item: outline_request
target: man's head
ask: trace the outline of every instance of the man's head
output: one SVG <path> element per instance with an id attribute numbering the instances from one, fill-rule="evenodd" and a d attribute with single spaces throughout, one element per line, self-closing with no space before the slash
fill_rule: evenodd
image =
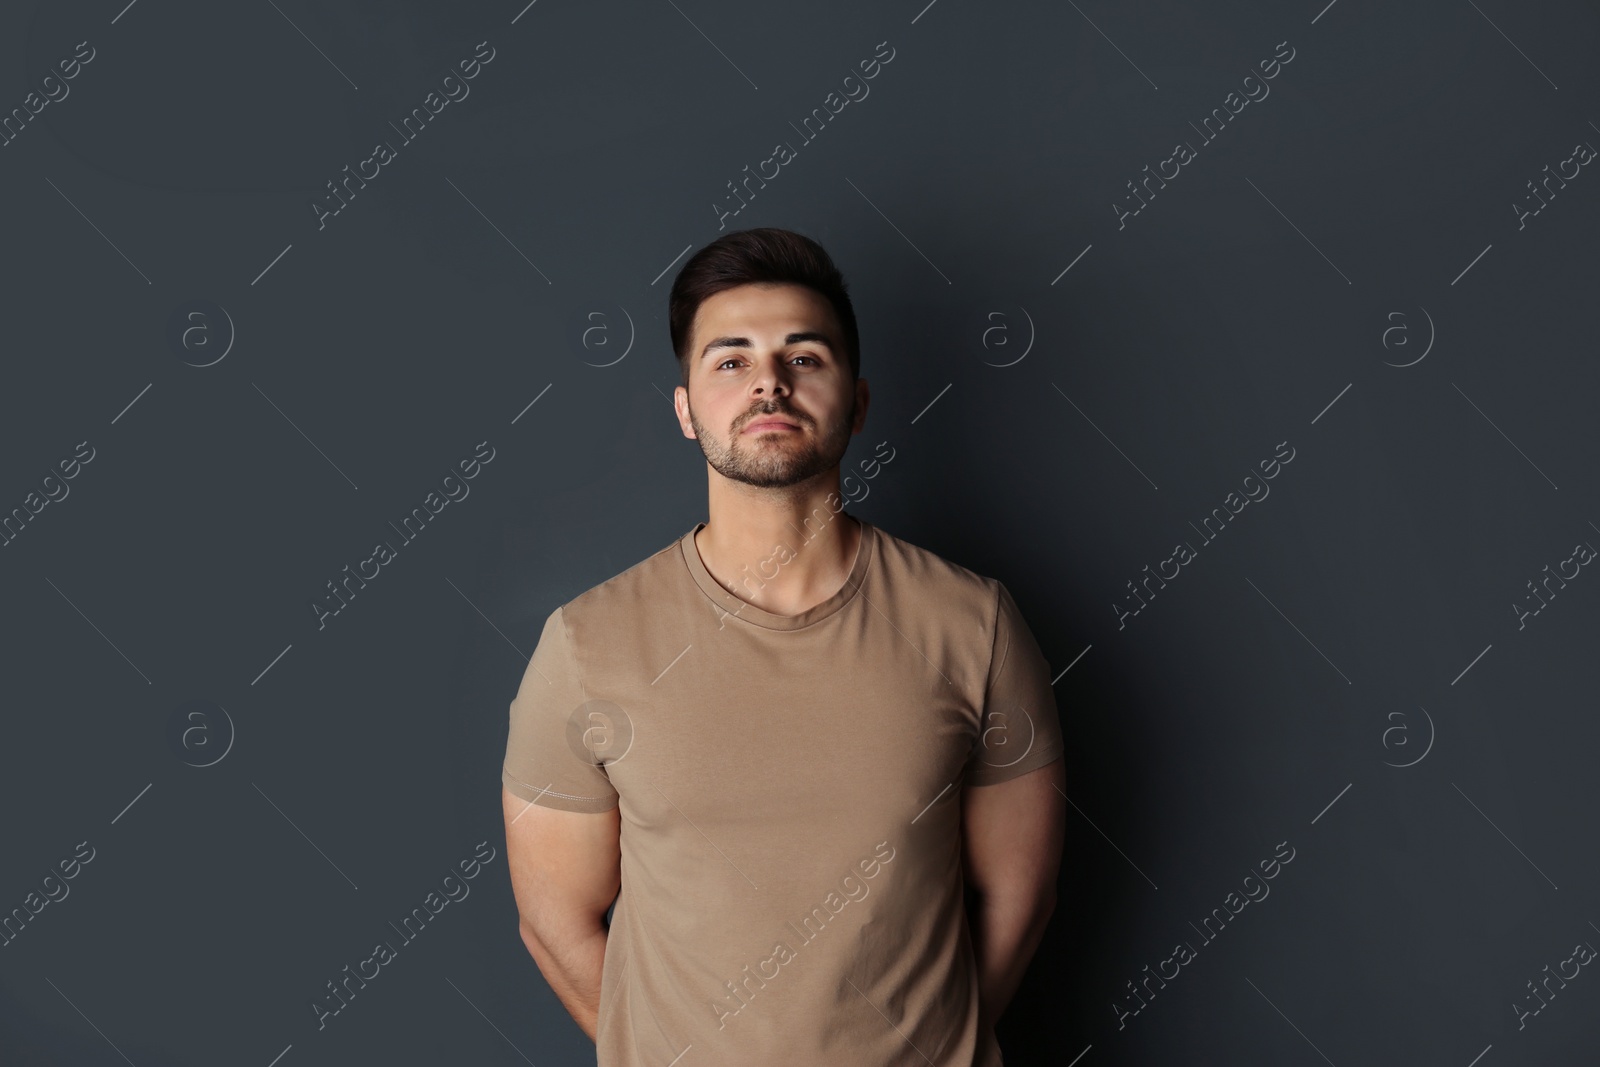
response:
<path id="1" fill-rule="evenodd" d="M 824 250 L 812 240 L 785 230 L 766 228 L 730 233 L 695 254 L 675 279 L 670 296 L 669 323 L 684 385 L 675 390 L 675 406 L 684 435 L 698 440 L 710 466 L 728 479 L 763 488 L 794 486 L 837 468 L 852 435 L 863 427 L 869 398 L 866 381 L 859 378 L 858 335 L 844 280 Z M 788 423 L 792 428 L 760 429 L 768 418 Z"/>

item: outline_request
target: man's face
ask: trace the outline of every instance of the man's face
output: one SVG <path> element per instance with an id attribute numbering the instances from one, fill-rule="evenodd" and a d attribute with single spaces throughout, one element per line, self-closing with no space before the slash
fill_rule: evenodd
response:
<path id="1" fill-rule="evenodd" d="M 751 285 L 724 290 L 705 300 L 698 309 L 691 337 L 689 389 L 677 388 L 674 403 L 684 435 L 698 440 L 709 465 L 728 479 L 763 488 L 786 488 L 837 468 L 853 435 L 864 425 L 867 397 L 865 380 L 853 381 L 838 322 L 829 302 L 816 291 L 797 285 Z M 769 419 L 789 424 L 763 426 Z"/>

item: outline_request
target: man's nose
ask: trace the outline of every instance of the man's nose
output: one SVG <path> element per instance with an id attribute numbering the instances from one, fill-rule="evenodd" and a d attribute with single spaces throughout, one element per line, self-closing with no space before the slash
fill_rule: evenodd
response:
<path id="1" fill-rule="evenodd" d="M 767 397 L 778 395 L 788 395 L 791 390 L 788 368 L 778 361 L 763 365 L 752 381 L 752 395 Z"/>

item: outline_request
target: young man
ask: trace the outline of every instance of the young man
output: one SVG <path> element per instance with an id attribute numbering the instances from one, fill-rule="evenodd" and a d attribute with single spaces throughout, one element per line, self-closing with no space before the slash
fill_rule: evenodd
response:
<path id="1" fill-rule="evenodd" d="M 854 314 L 841 276 L 819 244 L 786 230 L 762 229 L 728 233 L 695 255 L 674 280 L 669 325 L 683 380 L 673 399 L 683 435 L 698 441 L 707 462 L 709 518 L 648 558 L 551 612 L 512 705 L 502 779 L 508 858 L 523 940 L 549 985 L 597 1047 L 599 1067 L 921 1067 L 1000 1067 L 993 1025 L 1015 990 L 1053 909 L 1064 822 L 1062 740 L 1047 662 L 1005 587 L 849 515 L 839 494 L 841 457 L 868 414 Z"/>

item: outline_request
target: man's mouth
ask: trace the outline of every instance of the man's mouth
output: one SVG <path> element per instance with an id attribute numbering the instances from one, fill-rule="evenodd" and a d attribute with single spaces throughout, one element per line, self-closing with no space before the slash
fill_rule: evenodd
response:
<path id="1" fill-rule="evenodd" d="M 765 430 L 780 431 L 797 431 L 799 427 L 789 420 L 775 417 L 758 418 L 748 424 L 743 432 L 752 433 Z"/>

